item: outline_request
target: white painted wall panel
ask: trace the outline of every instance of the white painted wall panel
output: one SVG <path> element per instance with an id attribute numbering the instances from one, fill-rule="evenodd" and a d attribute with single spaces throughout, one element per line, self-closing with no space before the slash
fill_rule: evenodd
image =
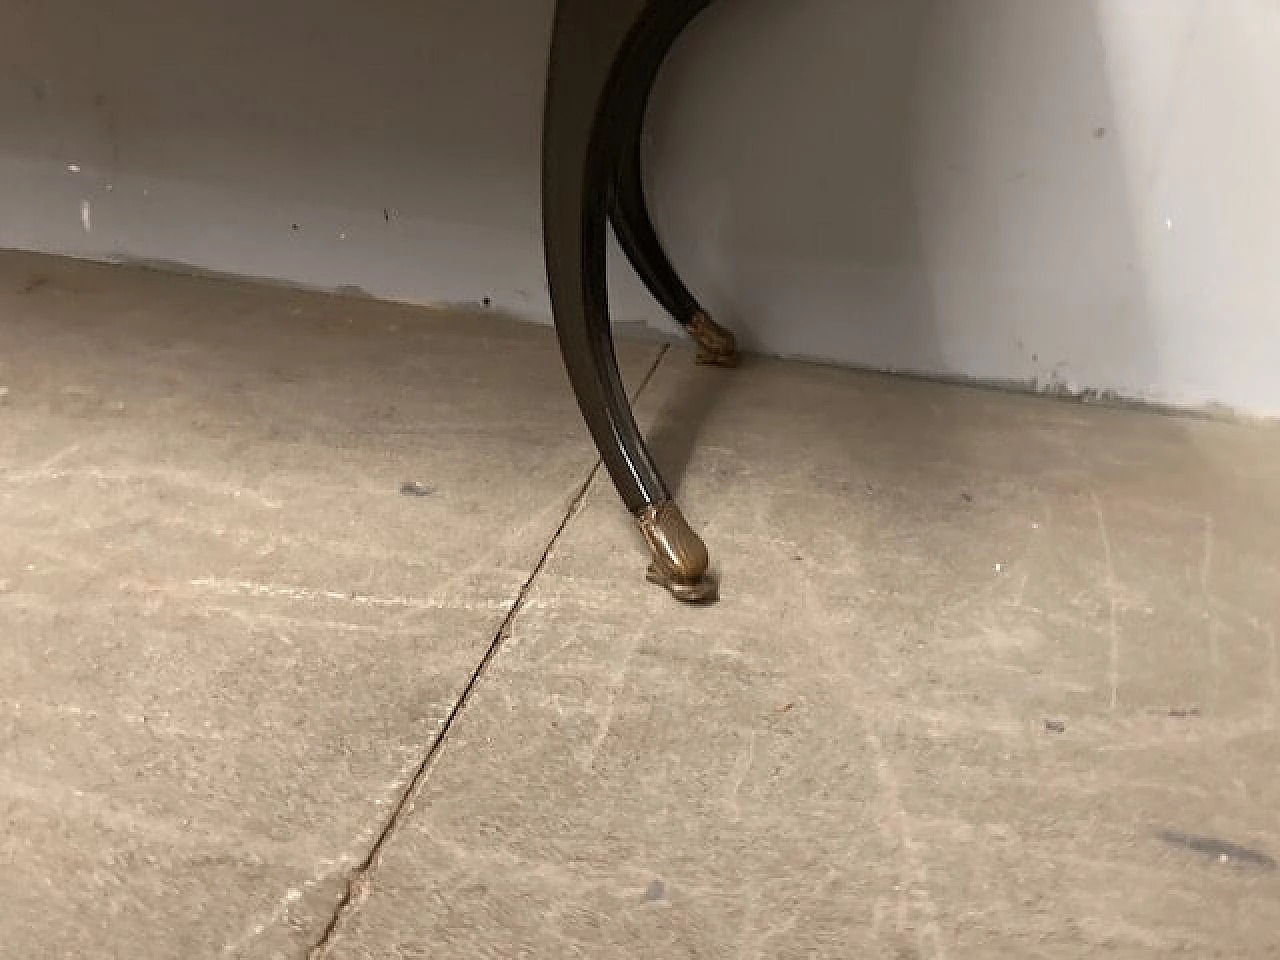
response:
<path id="1" fill-rule="evenodd" d="M 1280 412 L 1280 3 L 1252 0 L 722 0 L 682 41 L 660 83 L 649 130 L 654 208 L 673 254 L 708 302 L 756 349 L 859 365 L 1118 394 L 1191 406 L 1218 403 L 1261 415 Z M 422 303 L 483 302 L 530 319 L 547 318 L 538 224 L 538 126 L 551 0 L 388 0 L 365 4 L 287 0 L 214 4 L 12 0 L 0 9 L 0 245 L 83 256 L 162 261 Z M 660 314 L 625 269 L 614 269 L 618 316 L 662 326 Z"/>

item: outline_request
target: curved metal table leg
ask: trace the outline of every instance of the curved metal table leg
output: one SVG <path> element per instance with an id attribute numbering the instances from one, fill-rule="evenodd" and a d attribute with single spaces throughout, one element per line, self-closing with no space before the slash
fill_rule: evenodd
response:
<path id="1" fill-rule="evenodd" d="M 682 325 L 698 345 L 698 363 L 733 367 L 741 361 L 734 336 L 715 322 L 690 292 L 670 262 L 657 235 L 648 209 L 643 178 L 643 137 L 644 123 L 653 85 L 670 48 L 690 22 L 709 6 L 712 0 L 685 0 L 661 5 L 644 29 L 627 64 L 622 64 L 624 88 L 623 103 L 615 119 L 622 137 L 609 215 L 620 246 L 655 299 Z"/>
<path id="2" fill-rule="evenodd" d="M 544 120 L 543 171 L 543 211 L 545 250 L 552 303 L 561 348 L 578 401 L 603 460 L 623 500 L 635 516 L 654 556 L 649 576 L 683 601 L 708 601 L 716 596 L 706 548 L 674 503 L 639 433 L 619 374 L 609 320 L 605 264 L 606 219 L 621 158 L 634 137 L 631 125 L 616 122 L 636 101 L 628 78 L 643 59 L 646 37 L 673 5 L 693 0 L 557 0 Z"/>

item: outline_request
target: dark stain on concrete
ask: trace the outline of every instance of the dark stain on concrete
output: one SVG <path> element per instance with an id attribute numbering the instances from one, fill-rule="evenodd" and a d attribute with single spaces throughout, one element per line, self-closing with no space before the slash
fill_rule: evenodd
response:
<path id="1" fill-rule="evenodd" d="M 656 903 L 666 901 L 666 888 L 664 882 L 660 879 L 654 879 L 646 890 L 643 898 L 645 903 Z"/>
<path id="2" fill-rule="evenodd" d="M 1159 838 L 1169 845 L 1182 848 L 1221 861 L 1227 861 L 1272 870 L 1277 869 L 1277 861 L 1268 854 L 1226 841 L 1215 838 L 1188 834 L 1180 831 L 1164 830 L 1159 833 Z"/>

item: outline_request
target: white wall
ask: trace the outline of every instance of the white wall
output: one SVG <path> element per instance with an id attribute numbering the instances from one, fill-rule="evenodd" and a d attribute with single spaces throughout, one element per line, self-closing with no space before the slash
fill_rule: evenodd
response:
<path id="1" fill-rule="evenodd" d="M 1280 411 L 1280 2 L 1261 0 L 722 0 L 681 42 L 659 86 L 650 131 L 654 208 L 673 254 L 704 299 L 756 349 L 878 367 L 1114 393 L 1192 406 L 1215 402 L 1258 414 Z M 535 319 L 547 316 L 538 227 L 538 125 L 551 0 L 380 0 L 366 4 L 270 0 L 175 4 L 149 0 L 8 0 L 0 15 L 0 245 L 100 257 L 165 261 L 424 303 L 479 302 Z M 663 323 L 628 271 L 615 269 L 615 308 L 623 319 Z"/>

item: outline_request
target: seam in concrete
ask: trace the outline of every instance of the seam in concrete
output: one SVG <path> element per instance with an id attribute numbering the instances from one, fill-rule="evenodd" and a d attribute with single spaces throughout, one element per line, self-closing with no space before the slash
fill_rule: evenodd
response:
<path id="1" fill-rule="evenodd" d="M 371 879 L 379 864 L 382 853 L 414 805 L 456 721 L 509 636 L 512 625 L 525 606 L 534 586 L 571 521 L 581 512 L 591 487 L 603 466 L 603 461 L 597 460 L 571 501 L 560 523 L 548 541 L 538 561 L 525 581 L 445 720 L 365 857 L 349 874 L 345 890 L 318 940 L 308 952 L 308 960 L 322 960 L 329 955 L 342 924 L 361 904 L 369 892 Z M 649 385 L 671 348 L 664 344 L 631 398 L 633 405 Z"/>

